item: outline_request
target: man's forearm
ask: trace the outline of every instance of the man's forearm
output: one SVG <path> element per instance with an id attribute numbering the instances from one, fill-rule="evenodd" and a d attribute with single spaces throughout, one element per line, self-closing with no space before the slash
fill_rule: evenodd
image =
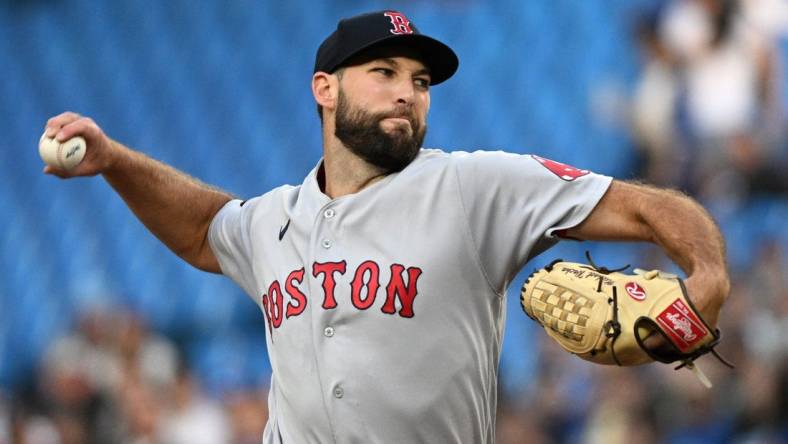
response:
<path id="1" fill-rule="evenodd" d="M 204 184 L 164 164 L 132 150 L 109 138 L 93 120 L 73 112 L 68 111 L 48 119 L 44 135 L 61 143 L 79 135 L 85 139 L 87 148 L 82 161 L 68 170 L 49 165 L 42 172 L 66 179 L 73 177 L 103 175 L 147 228 L 176 254 L 197 268 L 219 273 L 220 268 L 207 242 L 207 234 L 210 223 L 216 213 L 232 196 Z"/>
<path id="2" fill-rule="evenodd" d="M 211 220 L 217 212 L 232 196 L 205 184 L 171 167 L 113 141 L 115 147 L 111 166 L 102 171 L 102 175 L 123 199 L 131 210 L 152 233 L 180 257 L 196 267 L 207 271 L 220 272 L 218 265 L 207 244 L 207 233 Z"/>
<path id="3" fill-rule="evenodd" d="M 586 220 L 578 226 L 567 231 L 569 236 L 586 240 L 604 240 L 647 241 L 659 245 L 673 261 L 689 274 L 712 267 L 725 267 L 725 247 L 722 235 L 711 217 L 697 202 L 679 192 L 635 183 L 613 181 L 606 194 Z"/>
<path id="4" fill-rule="evenodd" d="M 639 212 L 653 234 L 653 241 L 661 247 L 671 259 L 687 273 L 686 287 L 696 305 L 710 324 L 716 327 L 720 309 L 730 290 L 730 282 L 726 261 L 725 242 L 717 226 L 705 209 L 692 199 L 678 192 L 669 190 L 659 190 L 646 187 L 643 191 L 653 195 L 642 201 L 649 203 Z"/>
<path id="5" fill-rule="evenodd" d="M 606 194 L 586 220 L 578 226 L 567 231 L 568 236 L 580 239 L 593 240 L 649 241 L 659 245 L 669 257 L 687 273 L 686 285 L 690 295 L 709 323 L 716 326 L 720 308 L 728 294 L 730 285 L 725 256 L 725 245 L 723 237 L 713 220 L 701 206 L 690 198 L 676 191 L 661 189 L 644 185 L 617 181 L 613 181 Z"/>
<path id="6" fill-rule="evenodd" d="M 649 226 L 653 237 L 652 241 L 662 247 L 669 257 L 689 275 L 708 270 L 709 268 L 724 269 L 726 263 L 724 240 L 716 224 L 703 207 L 690 198 L 676 191 L 641 186 L 640 191 L 649 197 L 640 200 L 641 207 L 639 212 L 645 224 Z"/>

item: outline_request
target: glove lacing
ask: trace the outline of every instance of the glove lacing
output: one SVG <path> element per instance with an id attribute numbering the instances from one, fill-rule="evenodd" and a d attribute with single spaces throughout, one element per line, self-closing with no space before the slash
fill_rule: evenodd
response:
<path id="1" fill-rule="evenodd" d="M 612 317 L 605 325 L 605 336 L 611 338 L 611 354 L 613 359 L 618 366 L 622 366 L 616 355 L 615 347 L 615 343 L 621 332 L 621 325 L 618 319 L 618 303 L 617 290 L 614 285 L 612 298 L 608 298 L 608 303 L 612 305 L 613 312 Z M 602 292 L 602 286 L 605 275 L 615 272 L 623 271 L 631 266 L 628 264 L 620 268 L 612 269 L 597 266 L 591 257 L 589 250 L 584 253 L 591 267 L 586 267 L 600 274 L 598 282 L 597 292 Z"/>

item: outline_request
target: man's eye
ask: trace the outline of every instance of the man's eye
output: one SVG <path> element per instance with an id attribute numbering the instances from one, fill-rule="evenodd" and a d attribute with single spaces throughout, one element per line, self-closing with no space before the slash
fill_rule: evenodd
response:
<path id="1" fill-rule="evenodd" d="M 373 71 L 378 72 L 388 77 L 394 74 L 394 71 L 390 69 L 386 68 L 374 68 Z"/>
<path id="2" fill-rule="evenodd" d="M 430 82 L 428 79 L 420 78 L 416 78 L 418 79 L 414 79 L 414 82 L 418 87 L 426 89 L 430 87 Z"/>

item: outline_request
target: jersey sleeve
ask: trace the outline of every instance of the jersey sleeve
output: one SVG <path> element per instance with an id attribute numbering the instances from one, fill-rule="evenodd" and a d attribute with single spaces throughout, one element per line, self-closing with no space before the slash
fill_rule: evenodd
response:
<path id="1" fill-rule="evenodd" d="M 250 237 L 249 222 L 251 215 L 252 205 L 236 199 L 228 202 L 214 217 L 209 228 L 208 238 L 210 246 L 220 266 L 222 273 L 234 281 L 249 295 L 255 295 L 255 285 L 253 279 L 251 242 Z"/>
<path id="2" fill-rule="evenodd" d="M 529 259 L 544 251 L 558 242 L 555 232 L 576 226 L 587 217 L 608 189 L 613 178 L 576 168 L 533 155 L 478 151 L 473 153 L 454 153 L 461 202 L 466 216 L 469 234 L 479 254 L 481 265 L 494 288 L 499 291 L 503 290 Z"/>

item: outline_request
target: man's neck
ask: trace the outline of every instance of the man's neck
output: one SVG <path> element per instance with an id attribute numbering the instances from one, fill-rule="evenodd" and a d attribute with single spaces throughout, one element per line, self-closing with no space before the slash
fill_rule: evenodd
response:
<path id="1" fill-rule="evenodd" d="M 335 139 L 324 142 L 323 179 L 320 187 L 326 195 L 333 199 L 343 196 L 356 193 L 386 177 L 389 174 L 380 168 L 370 164 L 353 153 L 339 141 Z"/>

